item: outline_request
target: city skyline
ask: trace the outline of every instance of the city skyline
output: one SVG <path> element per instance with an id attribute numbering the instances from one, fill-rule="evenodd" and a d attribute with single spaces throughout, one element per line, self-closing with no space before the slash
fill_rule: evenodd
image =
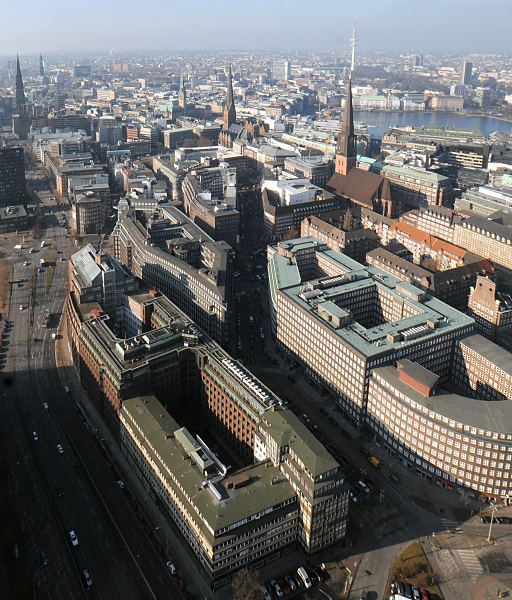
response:
<path id="1" fill-rule="evenodd" d="M 384 5 L 373 0 L 365 0 L 354 5 L 345 1 L 324 0 L 321 11 L 311 12 L 309 3 L 285 0 L 276 6 L 267 0 L 260 0 L 257 12 L 248 13 L 224 0 L 211 5 L 205 2 L 193 15 L 183 6 L 169 6 L 158 0 L 153 6 L 153 12 L 162 18 L 148 20 L 148 26 L 134 31 L 130 27 L 138 21 L 135 16 L 140 7 L 130 0 L 124 3 L 121 12 L 117 6 L 102 5 L 96 0 L 83 6 L 80 16 L 80 30 L 87 35 L 77 35 L 76 12 L 66 14 L 64 0 L 58 0 L 44 9 L 33 0 L 22 5 L 11 4 L 3 9 L 4 23 L 22 23 L 26 35 L 20 45 L 18 27 L 3 32 L 0 48 L 0 56 L 19 54 L 100 51 L 115 48 L 123 51 L 174 50 L 267 50 L 273 51 L 316 50 L 347 51 L 354 21 L 358 22 L 358 43 L 361 51 L 378 51 L 473 52 L 482 53 L 507 52 L 507 25 L 512 18 L 512 5 L 502 0 L 492 0 L 484 5 L 473 0 L 456 0 L 448 6 L 440 0 L 434 0 L 421 17 L 421 31 L 418 27 L 417 5 L 409 0 L 391 0 Z M 254 42 L 248 42 L 250 27 L 261 18 L 265 20 L 265 27 L 260 27 Z M 59 36 L 48 36 L 46 32 L 48 24 L 59 21 Z M 224 27 L 229 35 L 218 35 Z"/>

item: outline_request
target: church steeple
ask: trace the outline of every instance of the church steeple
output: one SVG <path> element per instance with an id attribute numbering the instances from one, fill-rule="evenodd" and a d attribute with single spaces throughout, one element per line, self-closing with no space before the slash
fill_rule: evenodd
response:
<path id="1" fill-rule="evenodd" d="M 353 111 L 352 100 L 352 77 L 350 73 L 348 84 L 344 110 L 343 127 L 338 137 L 338 141 L 336 151 L 336 157 L 335 172 L 346 176 L 350 170 L 356 166 L 357 159 L 356 148 L 356 137 L 354 131 Z"/>
<path id="2" fill-rule="evenodd" d="M 185 80 L 183 74 L 182 74 L 180 79 L 179 98 L 179 104 L 180 108 L 185 109 L 187 102 L 186 93 Z"/>
<path id="3" fill-rule="evenodd" d="M 224 106 L 223 117 L 223 125 L 224 129 L 229 129 L 232 124 L 236 122 L 236 111 L 235 107 L 233 90 L 232 79 L 232 74 L 231 63 L 229 66 L 228 78 L 227 97 L 226 102 Z"/>
<path id="4" fill-rule="evenodd" d="M 25 139 L 29 130 L 29 123 L 26 99 L 20 65 L 19 57 L 17 54 L 16 81 L 16 109 L 17 115 L 16 124 L 14 128 L 16 133 L 23 139 Z"/>

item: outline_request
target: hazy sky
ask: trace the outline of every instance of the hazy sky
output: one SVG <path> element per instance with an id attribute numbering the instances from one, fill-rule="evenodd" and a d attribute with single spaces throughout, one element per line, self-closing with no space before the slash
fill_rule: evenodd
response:
<path id="1" fill-rule="evenodd" d="M 512 0 L 355 0 L 351 2 L 344 0 L 148 0 L 1 0 L 0 5 L 0 55 L 61 52 L 100 51 L 110 48 L 130 50 L 147 49 L 263 49 L 277 50 L 308 49 L 342 50 L 348 48 L 353 18 L 357 15 L 360 50 L 476 52 L 512 51 L 510 31 L 512 23 Z"/>

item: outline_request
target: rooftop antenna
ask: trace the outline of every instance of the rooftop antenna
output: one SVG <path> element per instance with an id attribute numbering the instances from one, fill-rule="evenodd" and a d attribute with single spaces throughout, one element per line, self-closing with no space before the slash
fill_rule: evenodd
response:
<path id="1" fill-rule="evenodd" d="M 351 51 L 351 61 L 350 78 L 352 78 L 352 76 L 355 66 L 355 51 L 357 43 L 356 24 L 356 19 L 355 17 L 354 22 L 351 43 L 352 48 Z"/>

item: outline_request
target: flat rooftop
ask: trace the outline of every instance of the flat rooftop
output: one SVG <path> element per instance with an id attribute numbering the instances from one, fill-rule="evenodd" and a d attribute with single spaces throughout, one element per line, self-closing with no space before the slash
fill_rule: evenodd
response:
<path id="1" fill-rule="evenodd" d="M 466 337 L 461 340 L 461 343 L 465 345 L 476 353 L 485 357 L 485 359 L 497 366 L 507 374 L 512 377 L 512 358 L 510 352 L 483 336 L 479 334 L 474 334 Z"/>
<path id="2" fill-rule="evenodd" d="M 425 340 L 442 332 L 454 331 L 473 324 L 474 320 L 416 287 L 400 280 L 373 266 L 366 267 L 342 253 L 327 249 L 324 243 L 312 236 L 279 243 L 278 247 L 283 253 L 274 252 L 269 259 L 273 265 L 270 282 L 317 321 L 366 357 L 375 356 L 391 350 L 397 350 L 414 343 L 420 337 Z M 396 302 L 409 307 L 409 317 L 395 321 L 389 321 L 367 328 L 355 320 L 342 326 L 334 326 L 319 315 L 319 305 L 331 302 L 345 309 L 342 298 L 350 296 L 359 291 L 363 295 L 382 293 L 392 297 Z M 313 250 L 320 253 L 330 264 L 334 276 L 303 280 L 294 254 L 306 250 Z"/>
<path id="3" fill-rule="evenodd" d="M 134 432 L 147 453 L 158 467 L 163 477 L 177 494 L 207 538 L 213 539 L 214 533 L 236 524 L 238 530 L 252 515 L 294 499 L 296 494 L 282 472 L 267 461 L 249 466 L 239 471 L 224 476 L 218 473 L 209 477 L 202 472 L 197 463 L 188 457 L 187 449 L 176 435 L 182 429 L 154 396 L 134 397 L 124 401 L 121 416 L 129 416 L 139 427 Z M 231 533 L 227 531 L 220 541 L 230 538 L 234 531 L 234 527 Z M 229 485 L 239 480 L 242 486 Z M 144 437 L 141 436 L 140 431 L 144 432 Z"/>
<path id="4" fill-rule="evenodd" d="M 512 402 L 507 400 L 499 401 L 488 401 L 476 399 L 449 392 L 442 388 L 437 388 L 435 396 L 426 396 L 416 391 L 406 383 L 400 379 L 399 370 L 393 366 L 386 366 L 375 369 L 374 373 L 383 379 L 409 399 L 415 402 L 418 406 L 430 411 L 429 417 L 442 423 L 445 428 L 449 424 L 442 421 L 442 417 L 476 429 L 511 436 L 512 428 Z M 395 396 L 396 401 L 410 406 L 411 402 Z"/>

